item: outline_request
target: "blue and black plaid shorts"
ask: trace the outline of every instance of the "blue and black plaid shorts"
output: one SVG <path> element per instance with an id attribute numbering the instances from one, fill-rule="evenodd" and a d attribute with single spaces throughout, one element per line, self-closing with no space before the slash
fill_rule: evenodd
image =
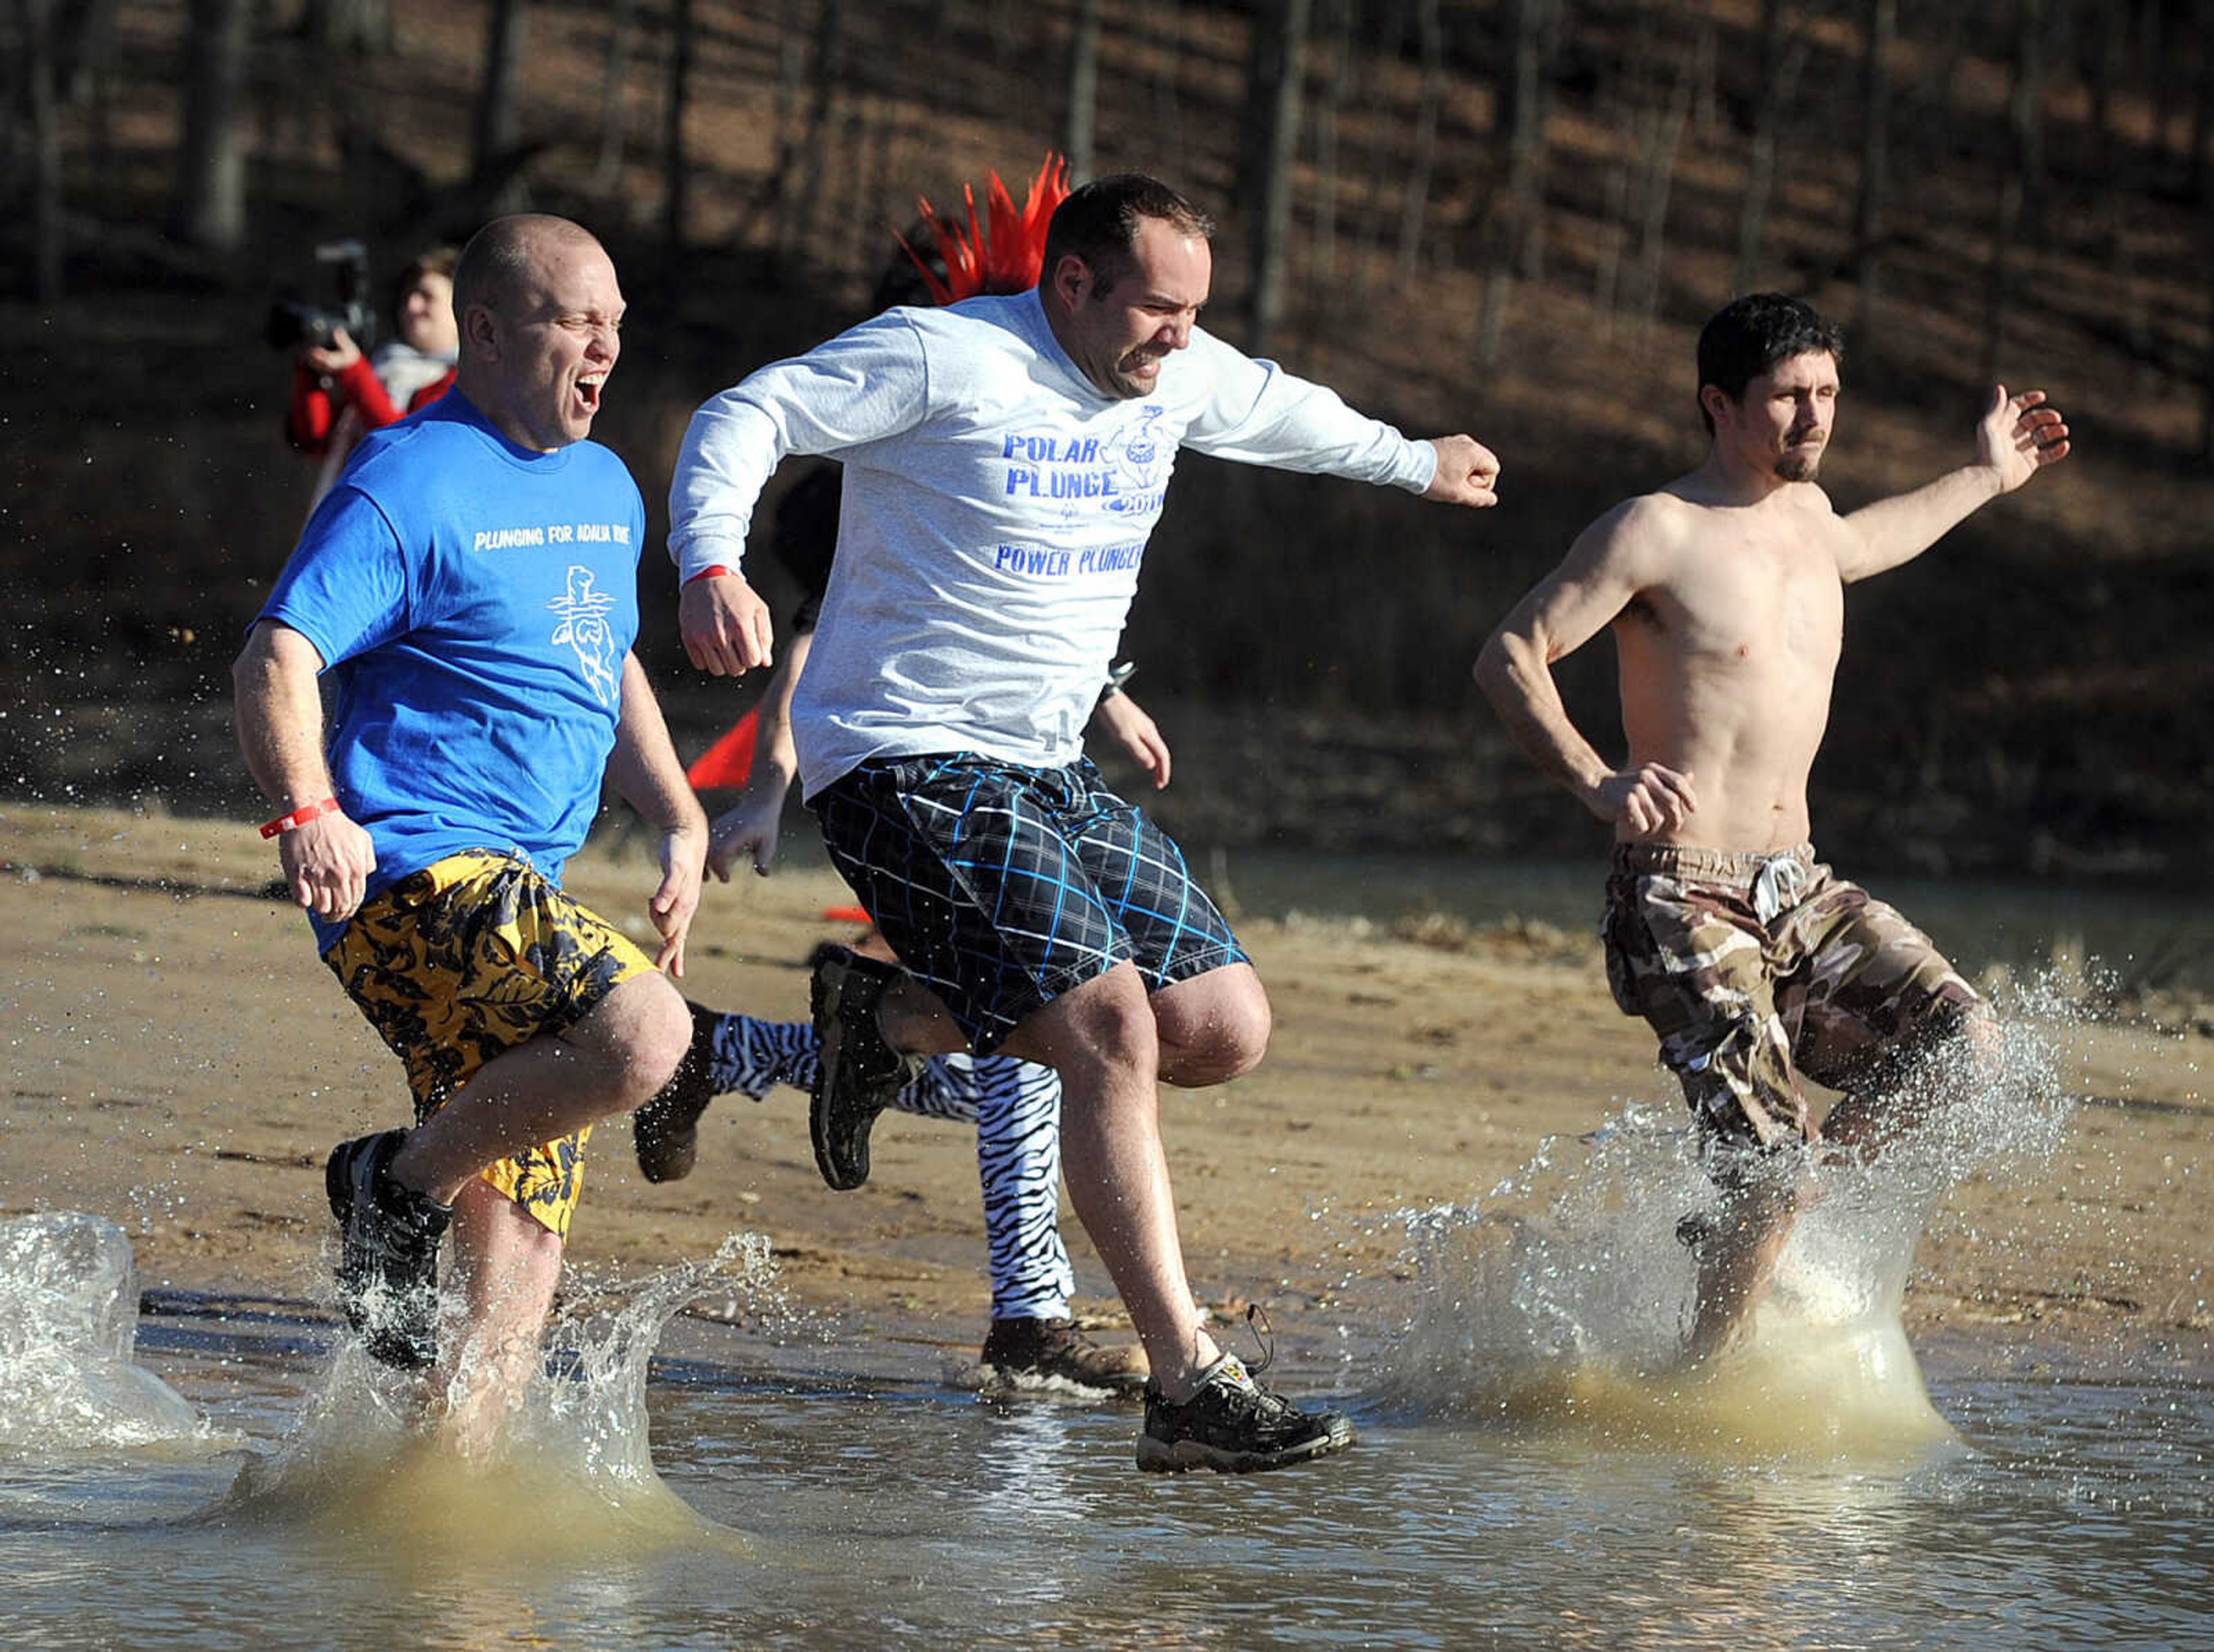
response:
<path id="1" fill-rule="evenodd" d="M 1247 959 L 1220 911 L 1194 881 L 1177 845 L 1142 813 L 1107 789 L 1088 759 L 1059 769 L 1036 769 L 972 754 L 865 761 L 810 799 L 831 858 L 911 973 L 938 994 L 981 1054 L 996 1048 L 1031 1012 L 1125 960 L 1135 965 L 1150 991 Z"/>

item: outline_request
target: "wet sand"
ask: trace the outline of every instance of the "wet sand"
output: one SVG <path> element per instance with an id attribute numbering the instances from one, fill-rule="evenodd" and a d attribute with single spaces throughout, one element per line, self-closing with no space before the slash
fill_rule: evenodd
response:
<path id="1" fill-rule="evenodd" d="M 0 930 L 9 1082 L 0 1115 L 0 1213 L 75 1208 L 111 1216 L 131 1234 L 144 1287 L 324 1300 L 322 1161 L 333 1141 L 405 1118 L 400 1070 L 314 956 L 305 921 L 266 893 L 276 858 L 244 824 L 13 804 L 0 807 Z M 1676 1106 L 1644 1028 L 1613 1010 L 1593 944 L 1547 931 L 1444 932 L 1438 946 L 1351 924 L 1240 924 L 1275 1003 L 1277 1032 L 1266 1064 L 1232 1087 L 1166 1095 L 1163 1115 L 1196 1294 L 1226 1319 L 1262 1301 L 1282 1335 L 1323 1334 L 1404 1275 L 1404 1232 L 1393 1212 L 1489 1198 L 1554 1137 L 1593 1131 L 1631 1101 Z M 1920 1244 L 1905 1305 L 1907 1332 L 2070 1350 L 2103 1369 L 2150 1357 L 2214 1369 L 2214 1315 L 2203 1259 L 2214 1251 L 2212 1038 L 2074 1023 L 2058 1032 L 2066 1087 L 2083 1100 L 2052 1160 L 1982 1172 L 1952 1191 Z M 704 1122 L 700 1168 L 689 1180 L 655 1188 L 637 1176 L 625 1125 L 597 1131 L 571 1255 L 585 1267 L 632 1273 L 710 1253 L 725 1234 L 748 1228 L 770 1235 L 793 1304 L 898 1342 L 973 1350 L 988 1307 L 971 1131 L 891 1114 L 878 1126 L 871 1184 L 845 1195 L 826 1190 L 811 1165 L 801 1095 L 786 1091 L 764 1104 L 719 1101 Z M 786 1019 L 804 1015 L 807 949 L 847 932 L 822 912 L 848 897 L 828 872 L 789 872 L 709 889 L 684 990 L 698 1001 Z M 582 899 L 642 931 L 649 863 L 618 842 L 589 849 L 568 879 Z M 1069 1218 L 1083 1309 L 1120 1324 L 1104 1274 Z"/>

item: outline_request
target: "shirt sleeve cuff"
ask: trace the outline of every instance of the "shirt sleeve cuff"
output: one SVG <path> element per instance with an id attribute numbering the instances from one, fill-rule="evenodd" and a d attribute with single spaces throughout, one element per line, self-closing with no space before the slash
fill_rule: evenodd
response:
<path id="1" fill-rule="evenodd" d="M 677 568 L 677 581 L 680 588 L 707 569 L 719 565 L 731 571 L 743 574 L 743 542 L 702 534 L 688 539 L 682 546 L 671 546 L 670 555 Z"/>
<path id="2" fill-rule="evenodd" d="M 1403 463 L 1397 485 L 1410 492 L 1420 495 L 1428 490 L 1435 477 L 1438 461 L 1436 447 L 1428 440 L 1408 439 L 1408 454 Z"/>

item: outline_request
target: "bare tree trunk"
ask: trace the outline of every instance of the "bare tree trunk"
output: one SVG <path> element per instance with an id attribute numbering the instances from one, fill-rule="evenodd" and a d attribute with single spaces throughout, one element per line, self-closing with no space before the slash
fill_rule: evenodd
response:
<path id="1" fill-rule="evenodd" d="M 2208 250 L 2200 265 L 2206 272 L 2206 316 L 2208 340 L 2202 361 L 2202 400 L 2199 459 L 2203 467 L 2214 471 L 2214 234 L 2205 236 Z"/>
<path id="2" fill-rule="evenodd" d="M 2152 101 L 2152 129 L 2151 147 L 2156 156 L 2163 157 L 2169 143 L 2174 83 L 2170 51 L 2164 34 L 2163 21 L 2167 9 L 2162 0 L 2140 0 L 2138 9 L 2140 44 Z"/>
<path id="3" fill-rule="evenodd" d="M 2209 167 L 2209 137 L 2214 137 L 2214 0 L 2199 0 L 2196 8 L 2199 50 L 2199 76 L 2191 131 L 2187 174 L 2189 192 L 2202 207 L 2214 204 L 2214 167 Z"/>
<path id="4" fill-rule="evenodd" d="M 814 58 L 809 88 L 809 110 L 800 148 L 799 186 L 793 205 L 792 244 L 803 245 L 810 240 L 825 209 L 824 195 L 835 106 L 842 74 L 845 42 L 845 0 L 822 0 L 816 22 Z"/>
<path id="5" fill-rule="evenodd" d="M 602 192 L 613 189 L 621 174 L 627 131 L 627 89 L 635 34 L 637 0 L 612 0 L 602 92 L 600 146 L 592 180 L 593 190 Z"/>
<path id="6" fill-rule="evenodd" d="M 1164 14 L 1154 14 L 1154 27 L 1166 34 L 1166 47 L 1158 72 L 1150 78 L 1148 89 L 1149 125 L 1154 147 L 1162 157 L 1161 164 L 1169 176 L 1180 175 L 1183 169 L 1184 151 L 1181 106 L 1177 66 L 1184 58 L 1185 20 L 1182 8 L 1171 8 Z"/>
<path id="7" fill-rule="evenodd" d="M 1747 162 L 1747 177 L 1740 204 L 1738 259 L 1733 285 L 1736 293 L 1755 290 L 1760 283 L 1766 215 L 1773 187 L 1776 148 L 1783 112 L 1789 106 L 1812 46 L 1806 35 L 1789 32 L 1778 39 L 1771 70 L 1758 91 Z M 1788 27 L 1788 13 L 1779 0 L 1771 8 L 1780 27 Z"/>
<path id="8" fill-rule="evenodd" d="M 796 171 L 799 141 L 798 119 L 806 59 L 803 28 L 803 0 L 781 0 L 779 27 L 778 76 L 773 107 L 774 152 L 763 210 L 773 224 L 773 241 L 780 253 L 790 252 L 796 233 Z"/>
<path id="9" fill-rule="evenodd" d="M 1719 0 L 1703 0 L 1694 45 L 1693 101 L 1698 139 L 1702 143 L 1713 143 L 1718 135 L 1720 125 L 1717 106 L 1717 83 L 1719 70 L 1719 27 L 1716 11 Z"/>
<path id="10" fill-rule="evenodd" d="M 684 131 L 690 97 L 694 38 L 693 0 L 672 0 L 670 26 L 671 35 L 661 147 L 665 174 L 661 232 L 664 294 L 672 301 L 677 297 L 682 252 L 689 221 L 689 171 L 685 153 Z"/>
<path id="11" fill-rule="evenodd" d="M 474 175 L 479 182 L 488 182 L 503 168 L 505 156 L 517 145 L 519 131 L 517 108 L 523 56 L 529 18 L 529 0 L 494 0 L 486 34 L 483 74 L 475 114 L 474 138 Z"/>
<path id="12" fill-rule="evenodd" d="M 1371 289 L 1381 257 L 1387 203 L 1397 193 L 1387 140 L 1373 142 L 1357 192 L 1359 216 L 1348 237 L 1355 265 L 1351 275 L 1355 292 L 1364 296 Z M 1410 0 L 1382 0 L 1381 26 L 1373 32 L 1371 60 L 1379 69 L 1368 79 L 1366 101 L 1372 130 L 1388 134 L 1398 130 L 1401 118 L 1394 102 L 1390 66 L 1397 63 L 1404 43 Z"/>
<path id="13" fill-rule="evenodd" d="M 1538 253 L 1547 108 L 1547 72 L 1557 0 L 1512 0 L 1508 44 L 1504 58 L 1499 95 L 1506 151 L 1503 181 L 1491 200 L 1483 232 L 1485 271 L 1474 357 L 1480 366 L 1490 366 L 1501 359 L 1507 309 L 1518 271 L 1532 279 Z"/>
<path id="14" fill-rule="evenodd" d="M 1665 257 L 1667 218 L 1672 194 L 1674 167 L 1691 110 L 1694 91 L 1691 70 L 1679 69 L 1665 107 L 1654 106 L 1642 122 L 1638 200 L 1637 249 L 1634 283 L 1628 295 L 1629 314 L 1639 335 L 1647 332 L 1657 310 Z"/>
<path id="15" fill-rule="evenodd" d="M 1075 0 L 1069 59 L 1068 105 L 1063 148 L 1073 181 L 1081 182 L 1092 177 L 1094 165 L 1095 127 L 1101 27 L 1101 0 Z"/>
<path id="16" fill-rule="evenodd" d="M 1281 319 L 1286 281 L 1285 247 L 1291 221 L 1291 175 L 1298 137 L 1304 52 L 1311 11 L 1310 0 L 1261 0 L 1253 15 L 1248 79 L 1245 178 L 1238 193 L 1252 212 L 1249 235 L 1253 271 L 1248 347 L 1256 353 L 1265 352 Z"/>
<path id="17" fill-rule="evenodd" d="M 58 108 L 53 0 L 19 0 L 21 59 L 16 66 L 30 143 L 30 187 L 35 299 L 41 306 L 52 306 L 62 298 L 64 262 L 61 148 Z"/>
<path id="18" fill-rule="evenodd" d="M 88 111 L 87 145 L 95 176 L 108 176 L 114 163 L 114 139 L 113 118 L 113 46 L 119 0 L 87 0 L 76 8 L 75 31 L 58 42 L 58 89 L 64 104 Z"/>
<path id="19" fill-rule="evenodd" d="M 1986 383 L 1998 380 L 2004 358 L 2006 332 L 2015 284 L 2015 265 L 2019 242 L 2035 219 L 2042 162 L 2044 0 L 2017 0 L 2016 56 L 2009 106 L 2012 162 L 2002 182 L 1987 278 L 1983 377 Z"/>
<path id="20" fill-rule="evenodd" d="M 1404 197 L 1396 270 L 1396 284 L 1403 290 L 1416 274 L 1435 154 L 1444 76 L 1445 43 L 1438 0 L 1416 0 L 1416 27 L 1423 70 L 1415 127 L 1414 151 Z"/>
<path id="21" fill-rule="evenodd" d="M 2111 0 L 2098 9 L 2100 36 L 2090 76 L 2089 119 L 2092 130 L 2091 169 L 2096 176 L 2107 177 L 2112 174 L 2114 155 L 2113 115 L 2116 88 L 2127 47 L 2128 9 L 2117 0 Z"/>
<path id="22" fill-rule="evenodd" d="M 174 212 L 179 237 L 195 247 L 228 256 L 242 246 L 246 226 L 246 87 L 253 0 L 191 0 L 183 129 Z"/>
<path id="23" fill-rule="evenodd" d="M 1862 120 L 1860 186 L 1856 210 L 1855 235 L 1857 288 L 1855 349 L 1857 360 L 1865 362 L 1873 348 L 1881 268 L 1885 199 L 1887 185 L 1887 133 L 1890 99 L 1889 58 L 1897 34 L 1897 0 L 1866 0 L 1864 20 L 1865 38 L 1862 81 Z"/>
<path id="24" fill-rule="evenodd" d="M 1330 69 L 1322 106 L 1316 120 L 1316 163 L 1318 183 L 1313 241 L 1312 273 L 1318 283 L 1327 283 L 1335 277 L 1340 162 L 1339 152 L 1340 118 L 1349 99 L 1352 83 L 1353 35 L 1358 0 L 1326 0 L 1325 26 L 1330 37 Z"/>
<path id="25" fill-rule="evenodd" d="M 391 47 L 391 24 L 385 0 L 307 0 L 303 16 L 302 34 L 310 46 L 317 63 L 327 64 L 339 63 L 351 57 L 387 54 Z"/>

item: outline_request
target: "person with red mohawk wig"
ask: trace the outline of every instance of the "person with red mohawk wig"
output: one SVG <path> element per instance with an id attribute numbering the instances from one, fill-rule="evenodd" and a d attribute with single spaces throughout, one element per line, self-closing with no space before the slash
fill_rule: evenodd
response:
<path id="1" fill-rule="evenodd" d="M 1104 684 L 1178 450 L 1345 477 L 1467 506 L 1495 503 L 1496 458 L 1466 434 L 1417 442 L 1196 326 L 1212 288 L 1211 220 L 1160 180 L 1129 173 L 1082 185 L 1053 211 L 1036 290 L 884 314 L 708 399 L 692 419 L 672 482 L 670 546 L 682 581 L 680 625 L 694 665 L 730 675 L 769 662 L 769 616 L 739 571 L 754 504 L 777 464 L 792 454 L 825 454 L 845 462 L 839 546 L 810 660 L 792 706 L 801 783 L 832 857 L 905 966 L 835 954 L 817 965 L 811 986 L 823 1065 L 810 1107 L 819 1160 L 857 1185 L 871 1124 L 923 1055 L 963 1050 L 1024 1056 L 1061 1074 L 1064 1173 L 1075 1208 L 1128 1309 L 1152 1369 L 1136 1460 L 1149 1471 L 1274 1469 L 1345 1449 L 1353 1428 L 1339 1411 L 1304 1410 L 1263 1385 L 1205 1330 L 1187 1281 L 1159 1119 L 1159 1084 L 1213 1086 L 1251 1071 L 1265 1051 L 1271 1012 L 1256 970 L 1170 838 L 1105 786 L 1082 752 L 1081 731 Z"/>

